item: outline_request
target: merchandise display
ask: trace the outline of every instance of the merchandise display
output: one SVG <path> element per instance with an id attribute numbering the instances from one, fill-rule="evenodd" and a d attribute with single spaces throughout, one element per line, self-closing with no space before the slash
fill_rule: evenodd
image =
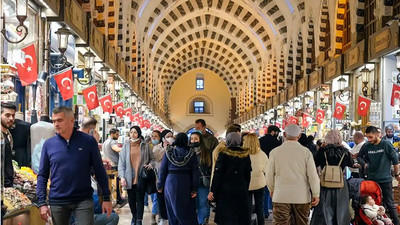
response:
<path id="1" fill-rule="evenodd" d="M 14 169 L 15 169 L 14 184 L 14 188 L 20 191 L 27 196 L 30 200 L 35 201 L 36 199 L 36 192 L 37 178 L 35 174 L 33 172 L 31 168 L 27 167 L 23 167 L 19 168 L 15 166 Z"/>
<path id="2" fill-rule="evenodd" d="M 22 209 L 32 204 L 31 200 L 28 199 L 28 197 L 16 189 L 14 188 L 5 188 L 4 191 L 4 203 L 7 208 L 7 211 L 10 212 L 14 210 L 17 210 Z"/>

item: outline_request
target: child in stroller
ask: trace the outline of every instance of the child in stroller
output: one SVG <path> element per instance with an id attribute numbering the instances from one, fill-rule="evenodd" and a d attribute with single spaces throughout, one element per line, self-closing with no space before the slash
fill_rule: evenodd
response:
<path id="1" fill-rule="evenodd" d="M 374 199 L 369 195 L 365 195 L 361 197 L 361 200 L 362 208 L 366 216 L 378 225 L 388 225 L 392 224 L 392 223 L 391 219 L 387 218 L 385 214 L 385 210 L 383 206 L 380 206 L 376 205 Z"/>

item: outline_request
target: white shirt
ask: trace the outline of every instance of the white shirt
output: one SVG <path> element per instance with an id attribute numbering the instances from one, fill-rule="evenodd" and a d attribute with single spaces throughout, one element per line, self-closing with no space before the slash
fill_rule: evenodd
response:
<path id="1" fill-rule="evenodd" d="M 362 147 L 365 143 L 365 141 L 362 141 L 362 142 L 353 147 L 350 151 L 351 154 L 354 155 L 358 154 Z M 355 173 L 359 173 L 359 169 L 357 168 L 350 168 L 349 166 L 349 169 L 350 171 Z M 353 159 L 355 163 L 357 163 L 357 159 Z"/>

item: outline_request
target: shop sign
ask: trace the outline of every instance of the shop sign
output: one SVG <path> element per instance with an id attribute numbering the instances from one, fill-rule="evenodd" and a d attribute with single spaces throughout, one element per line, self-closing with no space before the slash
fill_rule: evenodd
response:
<path id="1" fill-rule="evenodd" d="M 110 68 L 115 71 L 117 71 L 116 54 L 115 50 L 113 46 L 109 44 L 107 44 L 106 50 L 105 61 Z"/>
<path id="2" fill-rule="evenodd" d="M 365 41 L 363 40 L 360 42 L 356 44 L 358 45 L 355 46 L 347 52 L 344 56 L 344 71 L 350 71 L 363 65 L 364 63 L 365 56 L 364 55 L 364 45 Z"/>
<path id="3" fill-rule="evenodd" d="M 273 103 L 272 98 L 268 98 L 266 104 L 266 110 L 269 110 L 273 108 Z"/>
<path id="4" fill-rule="evenodd" d="M 325 77 L 324 82 L 326 82 L 330 81 L 340 75 L 343 71 L 343 66 L 342 61 L 343 59 L 342 54 L 327 64 L 325 68 Z"/>
<path id="5" fill-rule="evenodd" d="M 89 44 L 91 48 L 102 61 L 104 60 L 104 36 L 96 26 L 92 23 L 90 25 L 90 34 L 89 39 L 90 37 Z"/>
<path id="6" fill-rule="evenodd" d="M 118 60 L 116 60 L 120 63 L 118 63 L 117 72 L 121 77 L 124 81 L 126 81 L 125 72 L 125 62 L 124 60 L 120 60 L 120 56 L 118 54 L 117 58 L 118 56 Z"/>
<path id="7" fill-rule="evenodd" d="M 279 104 L 282 104 L 286 102 L 286 95 L 287 89 L 279 93 Z"/>
<path id="8" fill-rule="evenodd" d="M 296 95 L 296 84 L 294 84 L 288 88 L 287 91 L 287 99 L 289 100 L 293 99 Z"/>
<path id="9" fill-rule="evenodd" d="M 307 90 L 308 92 L 307 77 L 306 75 L 304 78 L 299 80 L 297 83 L 297 95 L 300 95 L 306 92 Z"/>
<path id="10" fill-rule="evenodd" d="M 309 90 L 311 90 L 321 85 L 322 83 L 322 68 L 320 68 L 320 69 L 313 72 L 309 75 Z"/>
<path id="11" fill-rule="evenodd" d="M 278 106 L 279 104 L 279 96 L 277 93 L 276 95 L 272 97 L 272 103 L 274 108 Z"/>
<path id="12" fill-rule="evenodd" d="M 398 48 L 399 36 L 398 37 L 399 29 L 398 25 L 397 23 L 393 23 L 389 26 L 387 26 L 383 28 L 379 31 L 372 35 L 371 35 L 369 43 L 369 48 L 368 61 L 374 60 L 375 59 L 386 54 L 395 49 Z"/>
<path id="13" fill-rule="evenodd" d="M 87 41 L 87 19 L 86 14 L 81 7 L 79 3 L 75 0 L 65 0 L 65 9 L 64 7 L 65 22 L 79 37 L 83 39 L 83 43 Z"/>

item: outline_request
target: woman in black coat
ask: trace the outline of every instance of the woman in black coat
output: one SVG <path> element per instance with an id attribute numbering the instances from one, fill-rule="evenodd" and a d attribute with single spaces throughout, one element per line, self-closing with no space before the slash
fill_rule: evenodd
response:
<path id="1" fill-rule="evenodd" d="M 241 139 L 240 134 L 235 132 L 233 133 L 229 133 L 226 138 L 226 148 L 221 151 L 215 166 L 214 175 L 208 199 L 211 201 L 216 201 L 216 207 L 215 222 L 221 225 L 250 225 L 250 210 L 248 190 L 251 176 L 251 163 L 248 150 L 245 150 L 240 147 Z"/>

